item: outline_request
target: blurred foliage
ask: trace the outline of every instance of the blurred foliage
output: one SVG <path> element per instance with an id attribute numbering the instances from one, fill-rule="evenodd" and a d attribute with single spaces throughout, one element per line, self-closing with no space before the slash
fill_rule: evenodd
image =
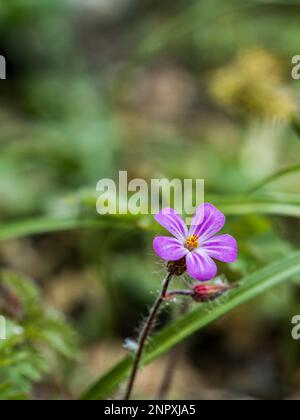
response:
<path id="1" fill-rule="evenodd" d="M 43 390 L 40 379 L 55 371 L 54 355 L 61 354 L 68 358 L 76 353 L 71 330 L 44 305 L 44 300 L 69 316 L 81 338 L 86 364 L 79 365 L 71 392 L 79 393 L 108 367 L 109 354 L 91 361 L 90 350 L 93 345 L 105 346 L 109 340 L 116 340 L 119 349 L 123 339 L 132 334 L 140 313 L 150 303 L 165 269 L 155 258 L 151 246 L 152 238 L 160 229 L 151 217 L 123 216 L 100 218 L 95 211 L 97 181 L 101 178 L 118 179 L 118 170 L 127 170 L 129 180 L 138 177 L 149 181 L 154 178 L 205 178 L 207 198 L 222 209 L 228 217 L 227 231 L 237 236 L 240 249 L 239 261 L 230 268 L 220 264 L 220 271 L 233 282 L 299 249 L 299 138 L 291 123 L 299 119 L 299 103 L 300 83 L 291 80 L 291 57 L 298 52 L 300 2 L 273 0 L 167 0 L 163 1 L 111 0 L 11 0 L 0 4 L 0 53 L 7 58 L 9 79 L 0 83 L 0 219 L 0 262 L 2 267 L 26 275 L 22 282 L 17 275 L 5 272 L 0 280 L 17 296 L 18 307 L 24 307 L 24 314 L 9 317 L 9 339 L 0 346 L 1 397 L 18 398 L 37 396 L 34 382 Z M 285 349 L 280 356 L 272 354 L 280 366 L 285 365 L 284 372 L 273 369 L 284 384 L 284 389 L 296 389 L 300 382 L 297 345 L 287 339 L 287 324 L 299 305 L 299 281 L 287 286 L 285 294 L 277 290 L 257 302 L 257 311 L 246 311 L 234 319 L 234 328 L 228 323 L 211 330 L 214 337 L 220 333 L 229 340 L 233 363 L 246 354 L 250 365 L 256 331 L 260 331 L 263 351 L 269 354 L 269 347 Z M 197 359 L 210 360 L 207 366 L 213 372 L 220 352 L 206 349 L 198 335 Z M 68 397 L 68 374 L 61 381 L 62 392 L 56 390 L 51 378 L 47 398 Z M 238 341 L 247 342 L 247 327 L 254 330 L 248 354 Z M 246 384 L 244 393 L 261 396 L 261 391 Z M 277 383 L 275 392 L 270 386 L 270 395 L 286 396 Z M 14 364 L 12 370 L 2 365 L 2 359 Z M 221 385 L 229 389 L 235 380 L 229 379 Z M 26 277 L 37 279 L 35 287 Z M 221 377 L 228 364 L 223 363 Z M 231 338 L 235 331 L 240 340 Z M 61 364 L 68 370 L 68 361 Z"/>
<path id="2" fill-rule="evenodd" d="M 290 121 L 297 115 L 297 105 L 292 93 L 284 86 L 283 79 L 283 72 L 279 62 L 270 54 L 266 51 L 257 48 L 257 50 L 243 51 L 234 63 L 224 69 L 219 69 L 213 77 L 211 88 L 212 94 L 220 104 L 226 107 L 235 109 L 238 113 L 243 111 L 246 115 L 255 115 L 259 118 L 278 119 Z"/>
<path id="3" fill-rule="evenodd" d="M 79 355 L 76 336 L 60 314 L 44 305 L 37 287 L 29 280 L 17 274 L 10 272 L 2 272 L 0 283 L 1 296 L 0 301 L 0 311 L 6 319 L 6 340 L 0 340 L 0 399 L 27 399 L 31 394 L 33 384 L 37 384 L 46 375 L 62 366 L 63 359 L 76 361 Z"/>

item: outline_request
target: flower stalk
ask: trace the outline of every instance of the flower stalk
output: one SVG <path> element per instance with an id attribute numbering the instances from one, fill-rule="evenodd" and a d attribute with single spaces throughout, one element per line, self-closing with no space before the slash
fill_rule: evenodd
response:
<path id="1" fill-rule="evenodd" d="M 165 301 L 169 285 L 173 276 L 173 272 L 169 272 L 165 279 L 163 283 L 161 292 L 154 303 L 147 320 L 144 326 L 138 341 L 138 345 L 134 360 L 133 366 L 129 380 L 124 398 L 124 400 L 130 400 L 132 392 L 143 353 L 147 340 L 155 322 L 158 313 L 160 308 L 164 301 Z"/>

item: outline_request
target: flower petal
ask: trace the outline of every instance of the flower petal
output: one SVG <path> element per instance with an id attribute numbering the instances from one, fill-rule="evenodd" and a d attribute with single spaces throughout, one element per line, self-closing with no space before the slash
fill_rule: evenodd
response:
<path id="1" fill-rule="evenodd" d="M 180 241 L 174 238 L 168 237 L 164 237 L 160 236 L 155 238 L 153 242 L 153 247 L 156 254 L 161 258 L 165 260 L 172 261 L 176 261 L 186 256 L 189 252 Z"/>
<path id="2" fill-rule="evenodd" d="M 180 241 L 184 242 L 188 235 L 188 231 L 187 227 L 182 218 L 174 209 L 170 208 L 164 209 L 155 216 L 155 220 L 172 234 Z"/>
<path id="3" fill-rule="evenodd" d="M 188 274 L 193 278 L 202 281 L 207 281 L 213 279 L 217 274 L 217 267 L 214 261 L 204 252 L 198 251 L 191 252 L 187 255 L 186 260 Z"/>
<path id="4" fill-rule="evenodd" d="M 210 257 L 226 263 L 231 263 L 236 261 L 238 254 L 238 247 L 237 242 L 232 236 L 228 235 L 220 235 L 206 241 L 206 242 L 201 245 L 201 247 Z"/>
<path id="5" fill-rule="evenodd" d="M 213 205 L 208 203 L 206 203 L 199 206 L 196 211 L 190 227 L 189 235 L 197 235 L 202 243 L 211 238 L 223 228 L 225 224 L 226 220 L 225 215 Z"/>

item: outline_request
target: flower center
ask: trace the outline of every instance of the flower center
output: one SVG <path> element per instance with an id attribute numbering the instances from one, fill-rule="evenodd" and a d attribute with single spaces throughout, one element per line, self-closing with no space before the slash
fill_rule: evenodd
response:
<path id="1" fill-rule="evenodd" d="M 195 249 L 196 248 L 198 248 L 199 244 L 199 239 L 197 235 L 192 235 L 187 238 L 185 245 L 185 247 L 191 251 Z"/>

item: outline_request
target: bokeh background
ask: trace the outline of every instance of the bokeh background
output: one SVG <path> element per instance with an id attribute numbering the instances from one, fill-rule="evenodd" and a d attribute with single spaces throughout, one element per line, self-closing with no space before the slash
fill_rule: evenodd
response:
<path id="1" fill-rule="evenodd" d="M 207 196 L 212 202 L 236 196 L 241 203 L 249 198 L 248 191 L 268 176 L 299 164 L 300 143 L 298 129 L 300 83 L 291 79 L 291 58 L 300 52 L 299 35 L 300 1 L 226 0 L 68 0 L 11 0 L 0 4 L 0 53 L 7 59 L 7 81 L 0 81 L 0 239 L 1 282 L 0 311 L 9 320 L 9 338 L 0 344 L 0 398 L 73 399 L 125 354 L 122 344 L 127 337 L 134 338 L 164 275 L 164 268 L 152 251 L 153 230 L 147 228 L 149 219 L 129 224 L 126 216 L 88 229 L 73 229 L 85 217 L 97 219 L 95 206 L 97 181 L 103 177 L 118 179 L 118 170 L 127 170 L 130 178 L 205 178 Z M 178 362 L 169 397 L 183 399 L 222 398 L 298 398 L 300 385 L 300 343 L 291 339 L 291 317 L 300 312 L 300 278 L 266 294 L 190 338 L 177 354 Z M 238 238 L 240 249 L 239 261 L 230 267 L 220 267 L 229 281 L 235 281 L 299 247 L 299 219 L 265 214 L 260 211 L 228 218 L 227 230 Z M 299 196 L 299 172 L 292 171 L 259 189 L 257 194 L 295 202 Z M 155 362 L 140 375 L 135 397 L 155 398 L 167 360 L 167 356 Z M 62 218 L 71 221 L 72 229 L 57 229 L 51 221 Z M 168 309 L 162 314 L 158 329 L 172 317 L 172 310 Z"/>

